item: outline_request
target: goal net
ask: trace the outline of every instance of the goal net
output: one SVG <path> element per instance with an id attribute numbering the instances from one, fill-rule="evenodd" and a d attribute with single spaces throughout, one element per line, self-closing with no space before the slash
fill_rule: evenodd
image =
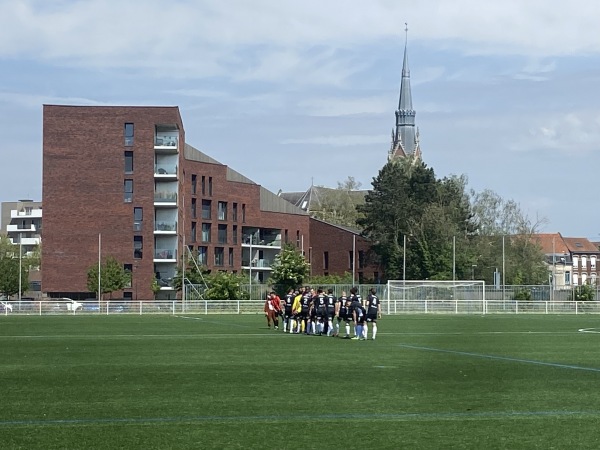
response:
<path id="1" fill-rule="evenodd" d="M 390 314 L 405 312 L 415 313 L 424 312 L 485 313 L 485 282 L 481 280 L 429 281 L 431 280 L 389 280 L 387 286 L 387 307 Z"/>

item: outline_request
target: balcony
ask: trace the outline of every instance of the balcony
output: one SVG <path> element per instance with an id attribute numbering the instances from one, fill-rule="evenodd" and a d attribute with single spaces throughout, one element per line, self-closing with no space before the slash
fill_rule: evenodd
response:
<path id="1" fill-rule="evenodd" d="M 155 225 L 154 233 L 157 234 L 161 234 L 172 235 L 176 234 L 177 230 L 177 222 L 162 221 L 160 222 L 156 222 Z"/>
<path id="2" fill-rule="evenodd" d="M 244 234 L 242 238 L 242 246 L 245 246 L 249 247 L 250 245 L 255 246 L 259 246 L 275 248 L 281 248 L 281 238 L 272 238 L 270 239 L 266 237 L 262 238 L 258 236 Z"/>
<path id="3" fill-rule="evenodd" d="M 25 209 L 20 211 L 18 210 L 11 210 L 11 219 L 22 218 L 42 218 L 42 210 L 41 208 L 38 208 L 34 209 Z"/>
<path id="4" fill-rule="evenodd" d="M 254 270 L 272 270 L 271 266 L 274 261 L 269 259 L 253 259 L 250 267 L 250 261 L 247 259 L 242 260 L 242 269 L 248 269 L 252 268 Z"/>
<path id="5" fill-rule="evenodd" d="M 177 250 L 175 249 L 156 249 L 154 253 L 154 261 L 157 262 L 176 262 L 177 258 Z"/>
<path id="6" fill-rule="evenodd" d="M 35 246 L 40 245 L 41 241 L 41 237 L 35 237 L 31 238 L 22 238 L 20 244 L 23 246 Z M 15 245 L 19 245 L 19 243 L 18 239 L 16 239 L 10 238 L 11 243 Z"/>
<path id="7" fill-rule="evenodd" d="M 154 192 L 154 200 L 155 206 L 177 207 L 177 192 Z"/>
<path id="8" fill-rule="evenodd" d="M 154 142 L 154 148 L 156 153 L 167 154 L 176 154 L 178 150 L 178 137 L 176 134 L 164 135 L 156 135 Z"/>
<path id="9" fill-rule="evenodd" d="M 177 180 L 177 165 L 161 164 L 156 164 L 154 170 L 154 178 L 160 180 L 160 179 L 173 180 Z"/>
<path id="10" fill-rule="evenodd" d="M 28 228 L 19 228 L 19 225 L 10 224 L 8 225 L 7 226 L 7 233 L 36 232 L 36 228 L 34 224 L 32 224 L 28 225 Z"/>

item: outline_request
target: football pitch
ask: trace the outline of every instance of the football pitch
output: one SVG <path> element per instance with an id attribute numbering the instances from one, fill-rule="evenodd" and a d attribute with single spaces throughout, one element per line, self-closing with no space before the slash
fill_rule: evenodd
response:
<path id="1" fill-rule="evenodd" d="M 201 448 L 262 449 L 383 449 L 597 449 L 600 438 L 600 315 L 493 315 L 485 316 L 425 315 L 383 316 L 376 340 L 358 341 L 320 336 L 291 335 L 267 329 L 262 315 L 88 316 L 0 316 L 0 447 L 4 449 L 197 449 Z"/>

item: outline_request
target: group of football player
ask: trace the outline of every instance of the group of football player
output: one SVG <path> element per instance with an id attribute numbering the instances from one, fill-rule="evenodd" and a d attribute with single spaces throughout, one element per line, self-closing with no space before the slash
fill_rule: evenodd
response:
<path id="1" fill-rule="evenodd" d="M 377 330 L 377 320 L 381 318 L 381 304 L 374 287 L 370 290 L 367 299 L 363 301 L 356 287 L 352 287 L 348 296 L 344 290 L 339 297 L 335 296 L 332 289 L 325 291 L 321 288 L 316 290 L 309 287 L 303 287 L 297 290 L 290 289 L 282 300 L 274 291 L 268 294 L 264 309 L 269 329 L 272 321 L 274 330 L 279 329 L 279 317 L 283 322 L 283 331 L 288 333 L 339 337 L 342 324 L 345 332 L 344 339 L 366 340 L 370 327 L 372 339 L 376 340 Z"/>

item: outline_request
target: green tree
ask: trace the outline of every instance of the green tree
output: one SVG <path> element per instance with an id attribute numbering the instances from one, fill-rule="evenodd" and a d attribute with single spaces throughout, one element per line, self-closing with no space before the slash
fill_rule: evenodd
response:
<path id="1" fill-rule="evenodd" d="M 272 267 L 271 277 L 269 283 L 278 286 L 278 290 L 282 292 L 286 292 L 291 288 L 295 288 L 302 284 L 308 275 L 310 270 L 310 265 L 296 247 L 289 243 L 284 246 L 279 254 L 275 258 Z"/>
<path id="2" fill-rule="evenodd" d="M 355 180 L 354 177 L 349 176 L 344 182 L 337 182 L 338 185 L 336 189 L 329 188 L 318 186 L 312 194 L 319 197 L 311 203 L 311 208 L 310 212 L 311 216 L 334 224 L 351 227 L 357 227 L 357 220 L 360 216 L 356 206 L 364 203 L 365 191 L 360 191 L 361 183 Z"/>
<path id="3" fill-rule="evenodd" d="M 102 298 L 102 294 L 112 294 L 112 292 L 121 290 L 127 286 L 131 280 L 131 274 L 126 272 L 124 269 L 123 264 L 119 263 L 114 257 L 109 256 L 101 263 L 100 270 L 100 301 Z M 93 265 L 88 269 L 87 276 L 87 287 L 90 292 L 97 292 L 99 284 L 98 281 L 98 265 Z"/>
<path id="4" fill-rule="evenodd" d="M 576 287 L 574 291 L 574 299 L 577 301 L 590 301 L 594 300 L 595 292 L 595 286 L 590 284 L 584 284 Z"/>
<path id="5" fill-rule="evenodd" d="M 247 281 L 244 276 L 237 274 L 222 272 L 218 272 L 208 276 L 207 279 L 208 288 L 204 294 L 205 299 L 218 300 L 238 300 L 249 299 L 249 294 L 240 287 Z"/>
<path id="6" fill-rule="evenodd" d="M 456 257 L 457 276 L 470 271 L 471 250 L 468 241 L 474 229 L 468 196 L 465 191 L 466 181 L 464 177 L 452 177 L 441 180 L 436 179 L 434 171 L 419 160 L 410 157 L 390 162 L 382 168 L 372 184 L 373 188 L 365 197 L 365 204 L 356 207 L 363 216 L 358 221 L 365 236 L 374 242 L 373 249 L 377 255 L 388 279 L 402 279 L 406 259 L 406 279 L 452 279 L 454 258 Z"/>
<path id="7" fill-rule="evenodd" d="M 7 236 L 0 235 L 0 295 L 4 295 L 8 297 L 19 293 L 19 253 L 20 249 L 18 245 L 13 244 Z M 29 265 L 26 258 L 21 257 L 21 294 L 28 288 L 29 270 Z"/>
<path id="8" fill-rule="evenodd" d="M 542 218 L 530 219 L 521 209 L 518 203 L 513 200 L 507 200 L 490 190 L 485 190 L 480 193 L 471 192 L 471 204 L 477 231 L 476 235 L 472 241 L 474 258 L 472 263 L 477 266 L 477 279 L 483 279 L 488 283 L 493 283 L 493 273 L 497 268 L 500 272 L 505 266 L 504 284 L 524 284 L 528 285 L 543 284 L 548 283 L 548 271 L 544 263 L 544 256 L 533 236 L 539 232 L 540 228 L 546 221 Z"/>

